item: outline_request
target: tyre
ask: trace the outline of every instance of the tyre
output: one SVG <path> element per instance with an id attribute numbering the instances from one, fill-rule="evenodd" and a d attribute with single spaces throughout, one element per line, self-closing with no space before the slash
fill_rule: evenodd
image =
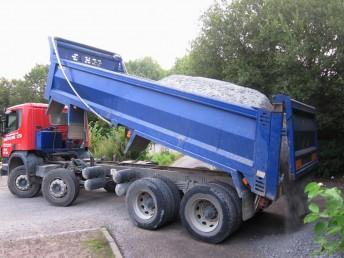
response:
<path id="1" fill-rule="evenodd" d="M 181 202 L 180 213 L 181 222 L 190 234 L 196 239 L 211 243 L 218 243 L 227 238 L 236 226 L 237 216 L 236 208 L 226 190 L 224 190 L 221 186 L 213 184 L 204 184 L 195 186 L 185 194 Z"/>
<path id="2" fill-rule="evenodd" d="M 115 193 L 116 185 L 116 184 L 113 180 L 109 180 L 108 183 L 107 181 L 104 187 L 105 190 L 110 193 Z"/>
<path id="3" fill-rule="evenodd" d="M 141 228 L 147 229 L 154 230 L 160 227 L 166 223 L 172 216 L 171 200 L 172 194 L 168 187 L 166 183 L 160 179 L 156 178 L 144 178 L 134 181 L 130 186 L 127 192 L 126 197 L 126 204 L 130 218 L 135 225 Z"/>
<path id="4" fill-rule="evenodd" d="M 171 203 L 173 203 L 173 208 L 171 212 L 171 217 L 169 221 L 167 222 L 172 222 L 176 220 L 179 216 L 179 212 L 181 199 L 181 193 L 176 185 L 173 181 L 168 178 L 164 177 L 162 177 L 158 179 L 160 179 L 164 181 L 167 185 L 171 192 L 172 196 Z"/>
<path id="5" fill-rule="evenodd" d="M 8 177 L 8 187 L 11 193 L 18 197 L 23 198 L 31 198 L 35 196 L 39 193 L 41 186 L 38 180 L 30 180 L 30 182 L 29 182 L 25 167 L 26 166 L 18 166 L 11 171 Z"/>
<path id="6" fill-rule="evenodd" d="M 78 196 L 80 192 L 80 179 L 73 173 L 71 174 L 75 175 L 71 177 L 73 178 L 75 185 L 75 189 L 76 191 L 74 199 L 72 203 L 75 201 Z"/>
<path id="7" fill-rule="evenodd" d="M 44 176 L 42 186 L 42 192 L 45 199 L 51 204 L 57 206 L 65 206 L 63 207 L 69 206 L 75 201 L 79 193 L 78 179 L 76 177 L 74 173 L 66 169 L 61 168 L 55 169 L 50 171 Z"/>
<path id="8" fill-rule="evenodd" d="M 217 185 L 221 187 L 227 192 L 231 199 L 231 200 L 235 206 L 236 210 L 236 221 L 235 225 L 234 230 L 232 233 L 238 229 L 241 225 L 242 221 L 242 204 L 241 200 L 238 195 L 235 189 L 231 185 L 224 182 L 218 181 L 217 181 L 209 183 L 212 185 L 213 184 Z"/>

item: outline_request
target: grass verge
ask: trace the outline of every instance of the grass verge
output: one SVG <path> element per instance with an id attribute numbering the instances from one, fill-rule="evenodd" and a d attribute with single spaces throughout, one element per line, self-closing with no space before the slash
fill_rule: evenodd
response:
<path id="1" fill-rule="evenodd" d="M 114 253 L 113 255 L 112 250 L 107 240 L 104 235 L 100 232 L 97 232 L 97 234 L 91 238 L 88 239 L 83 241 L 83 246 L 88 249 L 92 254 L 94 257 L 105 258 L 115 258 Z"/>

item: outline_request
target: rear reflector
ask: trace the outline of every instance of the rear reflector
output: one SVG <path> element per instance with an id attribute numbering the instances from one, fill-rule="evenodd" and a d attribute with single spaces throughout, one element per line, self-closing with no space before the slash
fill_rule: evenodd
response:
<path id="1" fill-rule="evenodd" d="M 317 159 L 317 153 L 312 153 L 312 161 L 316 161 Z"/>
<path id="2" fill-rule="evenodd" d="M 296 169 L 300 169 L 302 166 L 302 159 L 297 159 L 296 162 Z"/>

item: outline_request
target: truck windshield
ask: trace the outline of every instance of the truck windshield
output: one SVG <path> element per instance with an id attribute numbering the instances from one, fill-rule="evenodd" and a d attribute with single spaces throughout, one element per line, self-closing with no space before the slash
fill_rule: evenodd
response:
<path id="1" fill-rule="evenodd" d="M 6 114 L 6 127 L 5 132 L 8 133 L 9 133 L 16 130 L 20 127 L 21 123 L 21 114 L 22 114 L 21 110 L 16 110 L 18 111 L 11 111 L 10 113 Z"/>

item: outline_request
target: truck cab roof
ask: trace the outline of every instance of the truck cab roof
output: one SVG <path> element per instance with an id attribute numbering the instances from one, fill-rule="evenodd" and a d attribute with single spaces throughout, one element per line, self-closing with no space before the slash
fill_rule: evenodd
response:
<path id="1" fill-rule="evenodd" d="M 7 108 L 6 112 L 7 111 L 8 112 L 14 110 L 16 110 L 20 108 L 42 108 L 46 109 L 48 106 L 48 104 L 42 103 L 25 103 L 17 105 Z"/>

